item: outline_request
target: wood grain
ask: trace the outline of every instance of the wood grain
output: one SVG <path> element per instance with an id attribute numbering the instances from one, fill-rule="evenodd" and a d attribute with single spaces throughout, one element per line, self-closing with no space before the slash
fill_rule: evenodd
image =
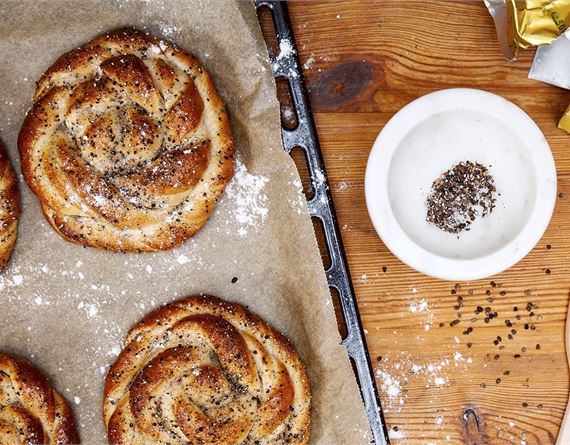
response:
<path id="1" fill-rule="evenodd" d="M 491 19 L 481 1 L 385 0 L 376 2 L 291 2 L 289 6 L 333 193 L 369 347 L 393 443 L 412 444 L 554 444 L 566 405 L 569 388 L 564 339 L 564 326 L 570 290 L 570 136 L 555 127 L 570 98 L 570 92 L 526 79 L 534 50 L 523 52 L 516 63 L 507 63 L 501 55 Z M 510 270 L 487 280 L 457 284 L 428 278 L 406 267 L 386 249 L 372 227 L 365 206 L 363 184 L 365 166 L 372 143 L 384 124 L 404 105 L 423 94 L 449 87 L 475 87 L 497 93 L 519 105 L 535 120 L 548 139 L 557 164 L 560 195 L 549 230 L 530 255 Z M 476 306 L 488 307 L 498 315 L 485 324 L 485 313 L 475 314 Z M 458 296 L 462 296 L 462 307 L 458 307 Z"/>

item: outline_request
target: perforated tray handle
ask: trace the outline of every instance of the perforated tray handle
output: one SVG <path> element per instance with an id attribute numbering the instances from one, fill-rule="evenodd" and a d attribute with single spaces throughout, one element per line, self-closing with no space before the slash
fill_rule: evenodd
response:
<path id="1" fill-rule="evenodd" d="M 282 128 L 282 137 L 285 150 L 290 154 L 297 147 L 304 150 L 314 194 L 308 202 L 310 216 L 319 219 L 322 223 L 332 265 L 326 271 L 329 286 L 337 290 L 348 334 L 342 343 L 353 362 L 362 397 L 375 443 L 379 445 L 388 445 L 389 440 L 362 326 L 351 281 L 327 176 L 315 126 L 309 103 L 308 95 L 296 49 L 291 56 L 278 59 L 272 55 L 273 77 L 283 77 L 288 81 L 297 118 L 298 126 L 292 130 Z M 276 31 L 278 44 L 284 40 L 290 41 L 295 50 L 296 46 L 287 7 L 285 2 L 266 0 L 256 0 L 256 9 L 267 6 L 272 13 Z"/>

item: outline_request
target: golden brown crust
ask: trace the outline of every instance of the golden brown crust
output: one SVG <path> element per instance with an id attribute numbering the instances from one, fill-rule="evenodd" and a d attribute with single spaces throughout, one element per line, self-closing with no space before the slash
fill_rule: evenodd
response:
<path id="1" fill-rule="evenodd" d="M 40 370 L 26 360 L 0 353 L 0 444 L 52 445 L 64 445 L 79 444 L 80 442 L 71 410 L 66 402 L 52 387 Z"/>
<path id="2" fill-rule="evenodd" d="M 261 319 L 240 305 L 209 296 L 201 295 L 179 300 L 153 311 L 131 329 L 126 338 L 126 345 L 107 375 L 104 393 L 104 419 L 111 445 L 162 444 L 244 445 L 307 444 L 310 438 L 311 393 L 306 370 L 290 342 Z"/>
<path id="3" fill-rule="evenodd" d="M 233 175 L 234 143 L 226 110 L 210 76 L 195 58 L 169 42 L 161 41 L 134 29 L 120 29 L 100 36 L 83 46 L 60 57 L 39 80 L 34 103 L 21 127 L 18 143 L 24 179 L 41 201 L 43 211 L 52 227 L 65 239 L 80 244 L 117 251 L 150 251 L 170 249 L 193 235 L 206 223 L 218 199 Z"/>
<path id="4" fill-rule="evenodd" d="M 7 263 L 16 240 L 17 234 L 17 227 L 19 212 L 19 200 L 15 175 L 3 146 L 0 141 L 0 269 L 4 267 Z"/>

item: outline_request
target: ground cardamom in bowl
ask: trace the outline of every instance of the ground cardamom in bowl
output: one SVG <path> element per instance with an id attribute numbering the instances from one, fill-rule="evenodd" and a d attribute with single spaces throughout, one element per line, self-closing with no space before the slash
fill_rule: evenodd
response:
<path id="1" fill-rule="evenodd" d="M 468 161 L 460 162 L 440 175 L 432 184 L 431 191 L 426 200 L 427 214 L 426 220 L 445 232 L 457 234 L 469 230 L 472 223 L 478 218 L 483 218 L 489 215 L 495 207 L 497 191 L 493 179 L 487 167 L 477 162 Z"/>

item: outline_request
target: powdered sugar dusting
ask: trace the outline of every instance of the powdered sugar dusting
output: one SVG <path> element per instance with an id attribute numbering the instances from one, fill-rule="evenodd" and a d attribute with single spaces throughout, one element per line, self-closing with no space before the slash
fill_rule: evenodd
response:
<path id="1" fill-rule="evenodd" d="M 279 49 L 280 51 L 276 58 L 277 62 L 278 61 L 289 58 L 297 53 L 296 52 L 296 51 L 291 40 L 286 38 L 284 38 L 280 40 L 279 45 Z"/>
<path id="2" fill-rule="evenodd" d="M 380 369 L 376 371 L 376 375 L 381 378 L 381 383 L 382 389 L 387 395 L 389 400 L 394 400 L 398 398 L 400 394 L 401 390 L 400 385 L 400 381 L 394 377 Z M 400 403 L 403 403 L 403 399 L 399 398 Z"/>
<path id="3" fill-rule="evenodd" d="M 434 381 L 435 384 L 439 386 L 443 385 L 445 384 L 447 380 L 445 378 L 441 377 L 436 377 Z"/>
<path id="4" fill-rule="evenodd" d="M 420 302 L 412 302 L 409 306 L 409 312 L 414 313 L 422 312 L 428 309 L 428 305 L 427 301 L 422 299 Z"/>
<path id="5" fill-rule="evenodd" d="M 296 213 L 301 214 L 306 207 L 306 200 L 303 194 L 303 186 L 301 181 L 298 178 L 291 181 L 291 185 L 295 188 L 297 192 L 290 202 L 291 206 L 295 209 Z"/>
<path id="6" fill-rule="evenodd" d="M 272 68 L 274 72 L 278 72 L 281 65 L 285 66 L 284 62 L 290 59 L 296 55 L 296 51 L 294 47 L 293 42 L 288 38 L 281 38 L 279 42 L 279 52 L 276 56 L 274 60 Z M 293 66 L 292 63 L 288 69 L 289 76 L 298 78 L 299 74 Z"/>
<path id="7" fill-rule="evenodd" d="M 303 65 L 303 69 L 305 70 L 309 70 L 313 65 L 315 61 L 314 57 L 309 57 L 305 62 Z"/>
<path id="8" fill-rule="evenodd" d="M 161 26 L 161 32 L 165 37 L 169 39 L 173 39 L 179 35 L 182 29 L 172 24 L 166 23 L 162 23 Z"/>
<path id="9" fill-rule="evenodd" d="M 389 439 L 394 440 L 401 440 L 406 438 L 405 433 L 399 429 L 391 428 L 388 432 Z"/>
<path id="10" fill-rule="evenodd" d="M 182 254 L 178 256 L 177 255 L 176 261 L 179 263 L 177 264 L 183 265 L 189 262 L 190 260 L 186 255 Z"/>
<path id="11" fill-rule="evenodd" d="M 117 0 L 116 3 L 119 9 L 123 10 L 130 8 L 142 8 L 143 14 L 142 18 L 144 22 L 149 22 L 148 25 L 152 25 L 154 27 L 158 26 L 159 30 L 163 37 L 172 40 L 179 38 L 183 29 L 175 23 L 179 22 L 176 20 L 177 10 L 173 8 L 166 2 L 162 0 Z M 157 10 L 161 12 L 159 17 L 153 16 L 151 23 L 144 13 L 147 8 L 151 10 Z M 146 28 L 146 24 L 142 28 Z"/>
<path id="12" fill-rule="evenodd" d="M 233 224 L 237 224 L 237 234 L 242 237 L 247 236 L 258 224 L 263 223 L 268 213 L 268 200 L 267 196 L 264 192 L 265 187 L 269 180 L 267 177 L 260 175 L 255 175 L 249 172 L 244 164 L 236 161 L 234 177 L 226 189 L 225 194 L 227 199 L 231 201 L 235 206 L 232 210 Z"/>

